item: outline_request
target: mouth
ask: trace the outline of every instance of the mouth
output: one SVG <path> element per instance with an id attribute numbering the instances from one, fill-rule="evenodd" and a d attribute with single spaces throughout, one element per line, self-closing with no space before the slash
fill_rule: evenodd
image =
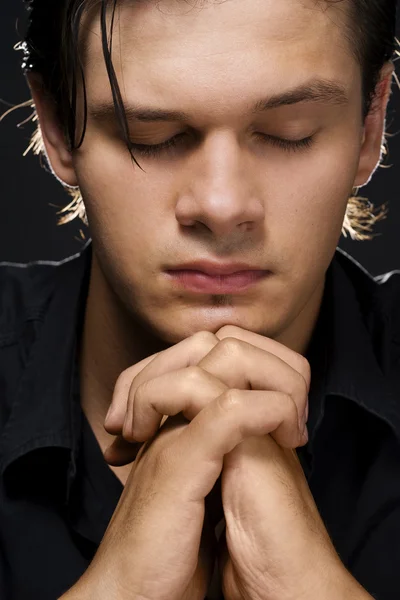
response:
<path id="1" fill-rule="evenodd" d="M 247 269 L 225 274 L 219 274 L 211 273 L 195 269 L 175 269 L 166 271 L 167 276 L 175 286 L 183 288 L 191 292 L 203 294 L 234 294 L 247 291 L 263 280 L 271 274 L 269 271 L 263 270 Z"/>

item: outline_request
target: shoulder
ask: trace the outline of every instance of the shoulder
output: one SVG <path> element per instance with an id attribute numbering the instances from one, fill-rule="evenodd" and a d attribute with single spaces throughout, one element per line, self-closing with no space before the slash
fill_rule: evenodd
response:
<path id="1" fill-rule="evenodd" d="M 381 275 L 375 278 L 376 292 L 375 297 L 375 303 L 379 308 L 382 314 L 382 320 L 384 324 L 388 329 L 388 339 L 390 339 L 390 347 L 391 363 L 400 389 L 400 270 L 397 270 Z"/>
<path id="2" fill-rule="evenodd" d="M 393 331 L 397 338 L 400 338 L 400 270 L 396 270 L 380 275 L 374 278 L 376 286 L 376 295 L 382 304 L 383 308 L 387 315 L 391 320 L 394 326 L 394 331 Z"/>
<path id="3" fill-rule="evenodd" d="M 37 365 L 50 364 L 53 356 L 62 361 L 61 355 L 69 352 L 68 340 L 73 334 L 77 314 L 83 304 L 83 297 L 88 279 L 91 252 L 86 250 L 88 243 L 81 252 L 58 262 L 46 261 L 39 261 L 21 264 L 5 262 L 0 263 L 0 431 L 11 414 L 18 391 L 26 373 L 30 373 L 29 383 L 26 387 L 30 393 L 34 393 L 35 386 L 40 379 L 40 370 Z M 61 349 L 60 344 L 65 344 Z"/>
<path id="4" fill-rule="evenodd" d="M 351 282 L 354 288 L 362 308 L 373 310 L 378 310 L 388 317 L 396 318 L 398 316 L 400 307 L 400 269 L 389 272 L 376 276 L 371 274 L 353 258 L 348 254 L 339 248 L 334 257 Z"/>
<path id="5" fill-rule="evenodd" d="M 400 366 L 400 270 L 396 270 L 376 276 L 371 274 L 355 260 L 342 250 L 338 250 L 335 256 L 335 261 L 344 275 L 348 283 L 353 289 L 361 315 L 375 345 L 379 344 L 381 348 L 385 347 L 385 354 L 390 355 L 390 361 L 392 365 Z"/>
<path id="6" fill-rule="evenodd" d="M 26 263 L 6 262 L 0 262 L 0 341 L 17 334 L 21 331 L 21 326 L 27 321 L 41 320 L 51 299 L 59 281 L 68 270 L 74 269 L 76 263 L 79 263 L 84 251 L 60 261 L 34 261 Z"/>

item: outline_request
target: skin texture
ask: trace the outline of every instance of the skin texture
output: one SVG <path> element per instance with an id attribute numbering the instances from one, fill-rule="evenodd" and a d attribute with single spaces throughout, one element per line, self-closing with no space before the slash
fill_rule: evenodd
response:
<path id="1" fill-rule="evenodd" d="M 160 543 L 160 525 L 172 524 L 166 540 L 176 539 L 176 556 L 190 556 L 178 579 L 163 578 L 160 585 L 167 598 L 181 600 L 193 581 L 203 523 L 205 498 L 222 472 L 222 501 L 227 520 L 227 546 L 230 556 L 223 574 L 229 600 L 302 598 L 284 567 L 296 573 L 319 556 L 323 582 L 306 571 L 304 597 L 330 600 L 329 584 L 336 580 L 335 598 L 368 598 L 344 570 L 328 540 L 305 481 L 290 449 L 303 442 L 298 420 L 305 417 L 305 400 L 299 409 L 283 369 L 274 368 L 282 348 L 291 355 L 282 359 L 286 364 L 306 351 L 319 311 L 327 269 L 335 251 L 351 189 L 367 183 L 378 163 L 392 71 L 389 63 L 382 72 L 381 93 L 365 123 L 361 119 L 361 72 L 343 35 L 344 6 L 333 5 L 324 10 L 312 0 L 234 0 L 202 3 L 201 8 L 170 0 L 158 2 L 122 3 L 116 14 L 113 60 L 125 103 L 188 113 L 186 120 L 129 123 L 134 144 L 158 144 L 182 133 L 181 143 L 174 151 L 151 158 L 135 153 L 144 171 L 134 166 L 113 119 L 99 118 L 99 107 L 112 100 L 101 49 L 97 11 L 85 15 L 82 42 L 89 111 L 86 137 L 80 150 L 69 153 L 52 105 L 34 74 L 30 81 L 49 160 L 56 175 L 70 185 L 80 185 L 87 211 L 93 243 L 93 261 L 80 356 L 82 405 L 103 451 L 117 438 L 116 446 L 105 455 L 127 488 L 97 557 L 78 590 L 86 598 L 113 590 L 114 598 L 161 598 L 159 589 L 148 588 L 139 575 L 149 569 L 148 581 L 155 583 L 151 557 L 158 556 L 157 569 L 174 559 Z M 127 442 L 147 440 L 152 430 L 128 431 L 135 401 L 128 398 L 133 379 L 157 354 L 161 357 L 162 389 L 168 400 L 155 411 L 157 377 L 142 396 L 141 407 L 162 415 L 170 415 L 188 395 L 181 392 L 197 366 L 198 395 L 185 415 L 192 423 L 173 422 L 166 436 L 158 434 L 134 468 L 127 464 Z M 190 293 L 171 284 L 164 271 L 181 263 L 201 259 L 245 262 L 272 274 L 245 293 L 226 296 Z M 305 102 L 253 114 L 253 103 L 305 83 L 316 76 L 338 83 L 349 98 L 345 104 Z M 166 349 L 187 342 L 197 348 L 197 331 L 214 335 L 233 325 L 228 336 L 242 345 L 227 345 L 232 370 L 240 379 L 226 379 L 227 363 L 223 361 L 210 374 L 210 364 L 199 366 L 205 355 L 197 351 L 170 364 Z M 214 457 L 196 454 L 205 438 L 199 431 L 214 421 L 221 426 L 212 433 L 222 441 Z M 289 152 L 261 135 L 297 140 L 313 135 L 312 146 Z M 150 563 L 140 571 L 133 571 L 128 559 L 117 565 L 115 556 L 146 556 Z M 298 528 L 294 544 L 278 534 L 291 523 L 295 515 Z M 239 398 L 228 394 L 228 411 L 219 411 L 221 388 L 240 391 Z M 270 399 L 277 392 L 289 397 L 287 412 L 275 417 L 281 406 Z M 254 370 L 278 375 L 252 388 Z M 278 508 L 271 523 L 260 499 L 267 497 Z M 104 430 L 104 420 L 113 396 L 117 411 Z M 253 355 L 267 340 L 278 344 L 270 353 Z M 132 529 L 126 528 L 136 510 L 145 515 Z M 194 527 L 182 539 L 182 514 Z M 246 346 L 242 336 L 258 335 Z M 166 483 L 173 477 L 175 497 Z M 232 523 L 243 523 L 242 536 Z M 224 414 L 232 429 L 223 429 Z M 266 528 L 256 526 L 263 515 Z M 239 494 L 247 487 L 251 498 Z M 246 393 L 254 398 L 251 410 Z M 304 523 L 312 523 L 310 536 Z"/>

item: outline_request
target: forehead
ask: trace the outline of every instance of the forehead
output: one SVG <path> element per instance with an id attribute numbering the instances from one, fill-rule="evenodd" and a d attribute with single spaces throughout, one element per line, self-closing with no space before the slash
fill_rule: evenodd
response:
<path id="1" fill-rule="evenodd" d="M 188 103 L 214 100 L 214 106 L 226 110 L 227 94 L 238 98 L 245 91 L 279 93 L 284 88 L 294 87 L 314 76 L 334 80 L 349 88 L 360 78 L 360 70 L 345 34 L 347 14 L 345 1 L 328 3 L 318 0 L 187 0 L 131 0 L 118 3 L 114 19 L 112 50 L 113 63 L 124 94 L 130 97 L 140 94 L 143 101 L 166 101 L 185 98 Z M 107 77 L 101 40 L 100 14 L 98 8 L 86 14 L 81 32 L 84 51 L 84 63 L 89 93 L 98 99 L 106 101 L 111 92 L 105 82 Z M 109 30 L 111 18 L 110 11 L 106 17 Z"/>

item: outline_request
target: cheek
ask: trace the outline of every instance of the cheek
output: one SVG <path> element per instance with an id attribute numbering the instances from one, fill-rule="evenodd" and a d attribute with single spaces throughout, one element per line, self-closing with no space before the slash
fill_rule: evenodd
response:
<path id="1" fill-rule="evenodd" d="M 278 192 L 277 203 L 270 203 L 268 211 L 271 223 L 267 226 L 268 246 L 272 251 L 274 261 L 282 275 L 282 303 L 287 313 L 293 308 L 292 301 L 299 307 L 304 306 L 325 275 L 338 244 L 349 197 L 351 193 L 357 168 L 357 151 L 353 150 L 345 153 L 339 151 L 321 152 L 316 159 L 291 170 L 291 176 L 281 180 L 285 182 L 284 191 Z"/>
<path id="2" fill-rule="evenodd" d="M 299 265 L 307 265 L 318 256 L 325 264 L 329 263 L 339 240 L 348 201 L 353 187 L 357 169 L 358 159 L 357 149 L 349 145 L 346 151 L 346 146 L 318 153 L 315 160 L 300 162 L 292 169 L 289 178 L 282 173 L 281 177 L 285 184 L 283 193 L 278 191 L 279 201 L 270 205 L 268 212 L 273 214 L 271 220 L 274 224 L 270 232 L 277 245 L 282 249 L 282 243 L 286 248 L 286 256 Z"/>
<path id="3" fill-rule="evenodd" d="M 107 252 L 128 260 L 139 256 L 145 249 L 148 254 L 154 246 L 155 231 L 161 239 L 166 225 L 166 207 L 170 201 L 168 177 L 162 174 L 152 175 L 150 168 L 146 174 L 132 161 L 128 152 L 123 148 L 119 151 L 105 147 L 101 152 L 93 153 L 92 150 L 82 152 L 75 165 L 88 217 L 91 235 L 97 246 L 103 246 Z M 107 160 L 102 159 L 106 156 Z"/>

